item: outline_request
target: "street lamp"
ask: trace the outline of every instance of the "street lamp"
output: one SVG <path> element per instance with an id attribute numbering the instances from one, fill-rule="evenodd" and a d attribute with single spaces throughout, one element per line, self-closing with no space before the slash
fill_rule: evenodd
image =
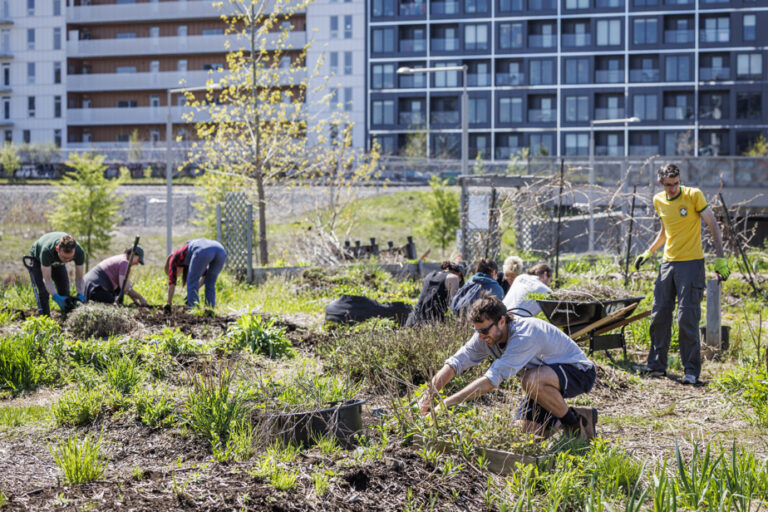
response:
<path id="1" fill-rule="evenodd" d="M 635 123 L 641 120 L 637 117 L 633 116 L 628 118 L 607 119 L 599 120 L 590 120 L 589 162 L 589 180 L 590 188 L 588 204 L 589 209 L 588 234 L 588 253 L 594 253 L 594 223 L 593 200 L 593 188 L 595 184 L 595 164 L 594 160 L 595 154 L 594 126 L 597 125 L 621 123 Z M 625 139 L 625 144 L 629 143 Z"/>
<path id="2" fill-rule="evenodd" d="M 167 109 L 166 132 L 167 151 L 166 152 L 166 252 L 169 256 L 172 251 L 172 232 L 173 214 L 172 191 L 172 159 L 171 155 L 172 133 L 172 115 L 171 102 L 172 94 L 197 91 L 222 89 L 220 85 L 215 84 L 208 86 L 202 86 L 182 88 L 173 88 L 167 90 Z"/>
<path id="3" fill-rule="evenodd" d="M 468 174 L 468 104 L 467 77 L 468 65 L 455 65 L 453 66 L 419 68 L 403 67 L 397 68 L 397 74 L 404 75 L 412 75 L 418 73 L 433 73 L 440 72 L 461 71 L 463 75 L 462 84 L 463 82 L 463 88 L 461 110 L 461 174 L 464 175 Z"/>

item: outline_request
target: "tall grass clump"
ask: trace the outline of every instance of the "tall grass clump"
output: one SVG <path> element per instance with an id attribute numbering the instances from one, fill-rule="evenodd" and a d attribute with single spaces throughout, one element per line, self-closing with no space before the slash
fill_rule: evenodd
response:
<path id="1" fill-rule="evenodd" d="M 234 385 L 233 380 L 234 375 L 227 367 L 214 375 L 205 375 L 197 374 L 192 377 L 192 388 L 186 396 L 184 421 L 192 431 L 211 442 L 212 446 L 226 446 L 229 441 L 233 426 L 246 419 L 245 396 L 242 388 Z"/>
<path id="2" fill-rule="evenodd" d="M 52 407 L 52 411 L 57 424 L 60 426 L 80 426 L 92 423 L 101 411 L 104 403 L 104 395 L 102 389 L 82 389 L 78 388 L 70 391 L 63 395 Z"/>
<path id="3" fill-rule="evenodd" d="M 107 381 L 113 388 L 121 393 L 126 394 L 130 393 L 133 389 L 142 379 L 142 373 L 136 358 L 126 356 L 121 357 L 110 361 L 105 371 Z"/>
<path id="4" fill-rule="evenodd" d="M 186 354 L 194 354 L 201 348 L 193 341 L 191 336 L 185 334 L 179 329 L 164 328 L 161 333 L 150 336 L 148 339 L 158 344 L 161 349 L 174 356 Z"/>
<path id="5" fill-rule="evenodd" d="M 5 336 L 0 339 L 0 390 L 7 389 L 14 393 L 35 388 L 41 379 L 42 369 L 35 360 L 36 348 L 28 337 L 18 336 Z"/>
<path id="6" fill-rule="evenodd" d="M 129 309 L 94 303 L 88 303 L 77 308 L 69 314 L 66 324 L 71 333 L 77 337 L 84 338 L 96 337 L 101 338 L 127 333 L 134 328 L 135 322 Z"/>
<path id="7" fill-rule="evenodd" d="M 235 350 L 247 347 L 254 353 L 265 355 L 269 357 L 292 357 L 294 353 L 290 341 L 286 338 L 286 328 L 275 326 L 275 316 L 266 321 L 260 314 L 254 315 L 249 313 L 239 316 L 236 322 L 229 330 L 227 343 L 230 348 Z"/>
<path id="8" fill-rule="evenodd" d="M 140 421 L 147 426 L 153 428 L 160 428 L 172 426 L 176 422 L 175 413 L 175 405 L 173 399 L 168 390 L 151 389 L 135 393 L 134 401 L 137 414 Z"/>
<path id="9" fill-rule="evenodd" d="M 353 399 L 357 396 L 361 388 L 361 384 L 356 384 L 348 378 L 332 373 L 320 374 L 315 372 L 303 365 L 294 377 L 283 385 L 277 387 L 278 391 L 277 400 L 282 408 L 310 410 L 321 408 Z"/>
<path id="10" fill-rule="evenodd" d="M 732 397 L 737 404 L 741 406 L 746 418 L 761 426 L 768 426 L 768 373 L 762 365 L 745 365 L 722 373 L 714 382 L 714 386 Z M 748 412 L 750 407 L 753 413 Z"/>
<path id="11" fill-rule="evenodd" d="M 56 463 L 63 473 L 65 482 L 70 485 L 92 482 L 101 479 L 106 469 L 106 459 L 101 449 L 102 437 L 96 438 L 87 435 L 81 440 L 75 435 L 67 439 L 54 447 L 49 447 L 50 452 Z"/>

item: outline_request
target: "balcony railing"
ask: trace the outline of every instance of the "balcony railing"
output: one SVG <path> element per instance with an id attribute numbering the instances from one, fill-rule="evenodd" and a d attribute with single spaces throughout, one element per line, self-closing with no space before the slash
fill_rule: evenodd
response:
<path id="1" fill-rule="evenodd" d="M 726 28 L 724 29 L 704 29 L 699 31 L 700 42 L 709 43 L 725 42 L 729 42 L 730 38 L 730 30 Z"/>
<path id="2" fill-rule="evenodd" d="M 422 2 L 409 2 L 407 3 L 401 3 L 399 6 L 399 14 L 402 16 L 421 16 L 426 14 L 426 4 Z"/>
<path id="3" fill-rule="evenodd" d="M 700 80 L 706 81 L 715 80 L 728 80 L 730 77 L 730 68 L 700 68 L 699 72 L 700 74 Z"/>
<path id="4" fill-rule="evenodd" d="M 672 44 L 684 44 L 693 43 L 694 39 L 694 30 L 685 29 L 681 30 L 664 30 L 664 42 Z"/>
<path id="5" fill-rule="evenodd" d="M 468 74 L 467 77 L 468 86 L 473 87 L 480 87 L 489 86 L 491 83 L 491 75 L 488 73 L 479 74 L 475 73 L 476 74 Z"/>
<path id="6" fill-rule="evenodd" d="M 426 115 L 422 112 L 400 112 L 398 116 L 398 121 L 400 125 L 411 126 L 423 126 L 426 122 Z"/>
<path id="7" fill-rule="evenodd" d="M 553 109 L 544 110 L 538 109 L 529 109 L 528 112 L 528 122 L 553 122 L 556 120 L 556 116 L 557 112 Z"/>
<path id="8" fill-rule="evenodd" d="M 431 47 L 433 51 L 457 51 L 459 48 L 459 38 L 451 38 L 449 39 L 432 39 L 431 42 L 432 47 Z"/>
<path id="9" fill-rule="evenodd" d="M 595 120 L 621 119 L 625 117 L 625 109 L 620 107 L 614 107 L 610 108 L 595 108 Z"/>
<path id="10" fill-rule="evenodd" d="M 663 114 L 665 120 L 688 120 L 693 118 L 693 112 L 691 108 L 687 107 L 682 107 L 668 106 L 664 107 Z"/>
<path id="11" fill-rule="evenodd" d="M 426 50 L 426 39 L 403 39 L 399 41 L 399 48 L 400 52 L 410 53 L 425 52 Z"/>
<path id="12" fill-rule="evenodd" d="M 513 86 L 525 84 L 525 73 L 504 73 L 500 74 L 496 73 L 496 85 L 500 86 L 507 85 L 513 85 Z"/>
<path id="13" fill-rule="evenodd" d="M 596 82 L 601 83 L 620 83 L 624 81 L 624 70 L 596 70 Z"/>
<path id="14" fill-rule="evenodd" d="M 577 33 L 575 34 L 563 34 L 563 46 L 568 47 L 580 47 L 587 46 L 591 44 L 591 34 L 585 33 Z"/>
<path id="15" fill-rule="evenodd" d="M 67 109 L 67 125 L 110 125 L 133 124 L 165 124 L 167 120 L 167 107 L 138 107 L 134 108 L 93 108 Z M 184 123 L 188 122 L 182 117 L 184 113 L 194 112 L 195 122 L 210 118 L 203 112 L 198 112 L 190 107 L 171 107 L 172 122 L 177 123 Z"/>
<path id="16" fill-rule="evenodd" d="M 552 48 L 556 46 L 556 41 L 555 36 L 551 34 L 545 35 L 528 35 L 528 44 L 529 48 Z"/>
<path id="17" fill-rule="evenodd" d="M 117 4 L 70 6 L 66 8 L 67 23 L 121 22 L 170 20 L 183 19 L 218 18 L 223 14 L 231 14 L 235 12 L 234 7 L 228 2 L 224 2 L 221 10 L 209 0 L 183 0 L 181 1 L 172 1 L 126 4 Z"/>
<path id="18" fill-rule="evenodd" d="M 460 4 L 456 1 L 446 1 L 442 2 L 431 2 L 431 13 L 437 15 L 447 15 L 458 14 L 460 9 Z"/>
<path id="19" fill-rule="evenodd" d="M 600 156 L 624 156 L 624 150 L 623 146 L 613 146 L 599 145 L 595 147 L 595 155 Z"/>
<path id="20" fill-rule="evenodd" d="M 629 154 L 633 156 L 650 156 L 655 155 L 659 153 L 657 145 L 629 145 Z"/>
<path id="21" fill-rule="evenodd" d="M 502 147 L 496 146 L 496 159 L 510 159 L 512 156 L 517 155 L 522 151 L 523 147 L 514 147 L 500 146 Z"/>
<path id="22" fill-rule="evenodd" d="M 632 69 L 629 73 L 630 82 L 655 82 L 659 81 L 660 77 L 660 73 L 659 69 Z"/>
<path id="23" fill-rule="evenodd" d="M 430 122 L 434 124 L 458 124 L 460 121 L 460 114 L 457 112 L 446 112 L 432 111 L 430 115 Z"/>

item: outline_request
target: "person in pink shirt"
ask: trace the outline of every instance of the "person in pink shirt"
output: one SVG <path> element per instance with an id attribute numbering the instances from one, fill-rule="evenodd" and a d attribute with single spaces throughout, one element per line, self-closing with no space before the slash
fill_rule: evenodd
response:
<path id="1" fill-rule="evenodd" d="M 127 247 L 123 253 L 108 258 L 102 261 L 87 273 L 84 279 L 85 297 L 86 302 L 92 301 L 109 304 L 113 304 L 119 295 L 128 272 L 129 264 L 128 260 L 131 254 L 132 247 Z M 133 289 L 129 279 L 125 285 L 125 293 L 136 303 L 146 306 L 147 302 L 144 297 Z M 137 246 L 130 265 L 144 264 L 144 252 L 142 246 Z"/>

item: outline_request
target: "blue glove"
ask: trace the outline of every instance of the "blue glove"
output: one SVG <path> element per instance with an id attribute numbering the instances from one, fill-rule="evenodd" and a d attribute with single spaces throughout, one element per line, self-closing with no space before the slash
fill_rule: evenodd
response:
<path id="1" fill-rule="evenodd" d="M 85 303 L 85 297 L 84 295 L 79 293 L 76 297 L 81 303 Z"/>
<path id="2" fill-rule="evenodd" d="M 60 309 L 60 310 L 64 311 L 67 307 L 66 303 L 67 297 L 58 294 L 54 294 L 53 299 L 57 304 Z"/>

